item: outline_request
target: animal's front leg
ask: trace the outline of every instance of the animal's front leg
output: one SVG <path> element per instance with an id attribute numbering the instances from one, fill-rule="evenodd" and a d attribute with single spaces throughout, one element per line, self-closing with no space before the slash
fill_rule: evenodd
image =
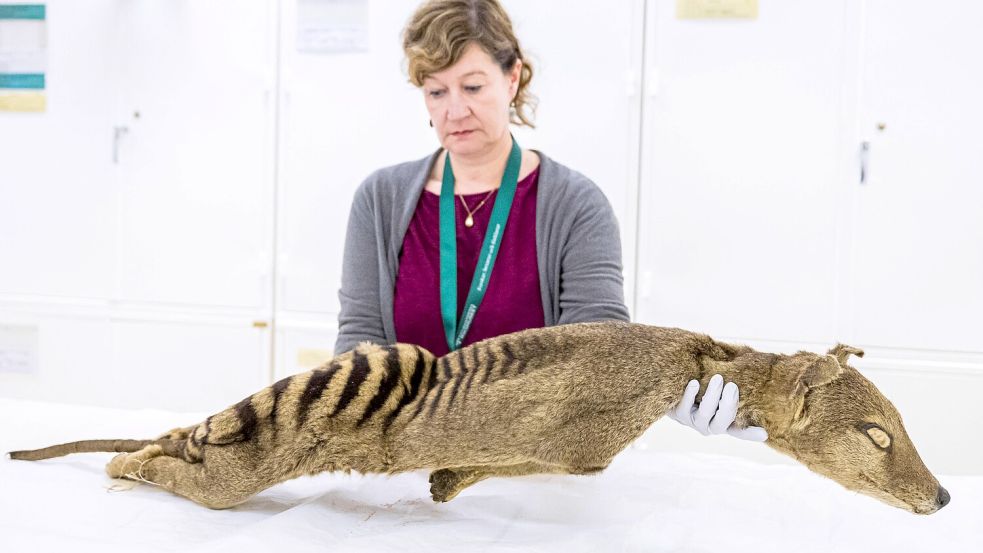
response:
<path id="1" fill-rule="evenodd" d="M 432 499 L 436 502 L 444 502 L 449 501 L 455 497 L 464 489 L 480 481 L 493 476 L 503 477 L 547 473 L 567 473 L 572 472 L 568 468 L 534 462 L 529 462 L 512 465 L 460 467 L 442 469 L 432 472 L 430 478 Z"/>

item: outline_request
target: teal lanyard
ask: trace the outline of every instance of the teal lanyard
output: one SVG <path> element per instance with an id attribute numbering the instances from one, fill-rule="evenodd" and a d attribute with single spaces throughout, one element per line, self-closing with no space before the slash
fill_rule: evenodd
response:
<path id="1" fill-rule="evenodd" d="M 473 321 L 474 316 L 485 294 L 491 273 L 495 263 L 516 189 L 521 161 L 521 150 L 513 137 L 512 147 L 498 193 L 495 199 L 488 227 L 459 325 L 457 319 L 457 251 L 454 186 L 455 181 L 450 162 L 450 153 L 446 155 L 439 206 L 441 311 L 446 337 L 451 352 L 458 349 Z"/>

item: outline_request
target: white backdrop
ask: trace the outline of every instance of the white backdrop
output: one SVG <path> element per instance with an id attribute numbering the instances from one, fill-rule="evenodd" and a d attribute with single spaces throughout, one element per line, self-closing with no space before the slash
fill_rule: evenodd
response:
<path id="1" fill-rule="evenodd" d="M 771 351 L 825 350 L 839 340 L 868 350 L 856 363 L 897 405 L 929 466 L 950 472 L 983 473 L 983 446 L 964 437 L 977 434 L 976 390 L 983 381 L 983 233 L 979 126 L 983 85 L 975 56 L 983 47 L 974 27 L 982 9 L 974 2 L 950 0 L 929 12 L 919 1 L 762 1 L 755 20 L 679 20 L 674 0 L 591 1 L 506 0 L 520 38 L 536 70 L 532 89 L 541 99 L 536 131 L 518 129 L 517 139 L 590 176 L 608 196 L 621 223 L 627 298 L 635 321 L 694 329 Z M 304 369 L 334 346 L 343 235 L 352 193 L 362 179 L 378 167 L 422 157 L 437 147 L 419 92 L 406 82 L 398 33 L 418 2 L 368 0 L 368 50 L 349 53 L 298 52 L 295 0 L 89 0 L 48 2 L 48 111 L 42 114 L 0 113 L 0 328 L 36 338 L 27 372 L 0 371 L 0 396 L 175 410 L 216 410 L 280 376 Z M 721 451 L 779 462 L 770 452 L 731 440 L 709 440 L 660 422 L 641 442 L 655 448 Z M 860 185 L 860 143 L 869 142 L 869 181 Z M 0 341 L 0 350 L 26 347 Z"/>

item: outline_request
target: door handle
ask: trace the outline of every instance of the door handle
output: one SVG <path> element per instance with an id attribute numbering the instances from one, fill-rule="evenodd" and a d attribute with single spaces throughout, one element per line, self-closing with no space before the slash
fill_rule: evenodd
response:
<path id="1" fill-rule="evenodd" d="M 862 141 L 860 149 L 860 184 L 862 185 L 866 184 L 869 169 L 868 169 L 870 145 L 870 141 Z"/>
<path id="2" fill-rule="evenodd" d="M 118 126 L 113 127 L 114 134 L 113 135 L 113 150 L 112 159 L 114 164 L 119 164 L 119 152 L 120 142 L 123 135 L 127 134 L 129 130 L 127 126 Z"/>

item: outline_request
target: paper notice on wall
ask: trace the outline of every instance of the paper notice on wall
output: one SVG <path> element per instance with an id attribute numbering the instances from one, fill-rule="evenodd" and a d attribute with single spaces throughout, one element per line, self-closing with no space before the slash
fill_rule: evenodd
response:
<path id="1" fill-rule="evenodd" d="M 0 373 L 18 373 L 33 374 L 37 373 L 38 361 L 38 326 L 32 326 L 0 325 Z"/>
<path id="2" fill-rule="evenodd" d="M 47 47 L 46 8 L 44 4 L 0 4 L 0 111 L 22 111 L 33 112 L 44 111 L 46 106 L 45 91 Z"/>
<path id="3" fill-rule="evenodd" d="M 297 49 L 302 52 L 319 53 L 335 53 L 364 52 L 368 50 L 368 0 L 297 0 Z"/>
<path id="4" fill-rule="evenodd" d="M 677 0 L 677 18 L 682 19 L 756 19 L 758 15 L 758 0 Z"/>

